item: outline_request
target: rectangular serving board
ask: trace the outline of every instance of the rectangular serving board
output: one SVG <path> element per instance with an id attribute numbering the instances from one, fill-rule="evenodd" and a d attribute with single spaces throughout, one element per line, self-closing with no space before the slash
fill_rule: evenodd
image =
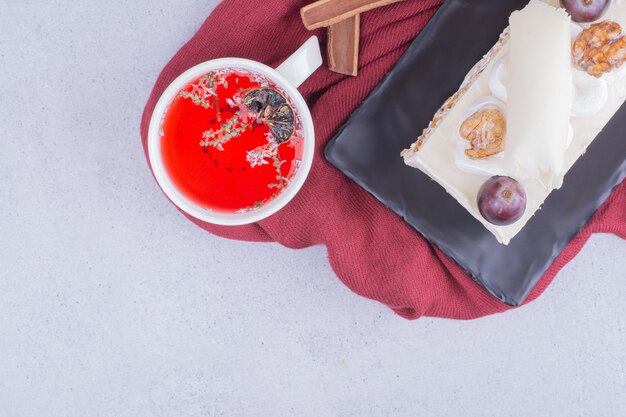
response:
<path id="1" fill-rule="evenodd" d="M 526 5 L 529 0 L 447 0 L 394 67 L 354 113 L 325 148 L 326 159 L 405 220 L 458 264 L 476 281 L 495 297 L 511 306 L 520 305 L 550 266 L 571 240 L 584 226 L 626 176 L 626 105 L 622 107 L 565 177 L 564 186 L 550 195 L 542 207 L 508 246 L 502 245 L 443 188 L 420 171 L 405 165 L 399 153 L 411 145 L 426 127 L 437 110 L 459 87 L 469 71 L 497 41 L 502 31 L 507 27 L 510 14 Z"/>

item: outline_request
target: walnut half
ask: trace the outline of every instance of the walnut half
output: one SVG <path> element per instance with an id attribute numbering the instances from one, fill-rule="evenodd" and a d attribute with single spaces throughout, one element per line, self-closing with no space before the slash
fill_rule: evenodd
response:
<path id="1" fill-rule="evenodd" d="M 623 34 L 622 28 L 618 23 L 611 21 L 604 21 L 592 25 L 581 32 L 575 41 L 572 47 L 572 54 L 575 65 L 580 69 L 597 78 L 622 66 L 626 60 L 626 39 Z"/>
<path id="2" fill-rule="evenodd" d="M 506 133 L 506 124 L 503 112 L 497 108 L 489 107 L 479 110 L 473 114 L 463 122 L 460 128 L 460 132 L 461 137 L 469 142 L 472 147 L 464 151 L 466 156 L 474 160 L 485 159 L 503 151 L 504 144 L 504 140 Z"/>

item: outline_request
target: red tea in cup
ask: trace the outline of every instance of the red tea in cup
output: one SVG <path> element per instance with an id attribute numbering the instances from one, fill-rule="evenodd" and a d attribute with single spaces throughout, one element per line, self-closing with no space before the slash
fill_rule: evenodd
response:
<path id="1" fill-rule="evenodd" d="M 272 200 L 285 190 L 298 170 L 302 158 L 304 137 L 301 119 L 288 95 L 277 85 L 264 75 L 243 68 L 227 68 L 209 72 L 187 84 L 171 102 L 163 117 L 161 127 L 161 152 L 165 169 L 175 187 L 186 197 L 197 204 L 210 210 L 229 213 L 251 212 Z"/>

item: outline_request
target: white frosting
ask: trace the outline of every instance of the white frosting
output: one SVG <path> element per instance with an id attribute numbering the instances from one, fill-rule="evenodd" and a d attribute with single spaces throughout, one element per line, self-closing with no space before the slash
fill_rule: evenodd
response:
<path id="1" fill-rule="evenodd" d="M 536 178 L 547 188 L 561 188 L 564 172 L 564 158 L 567 142 L 573 90 L 572 83 L 570 16 L 562 9 L 554 8 L 538 0 L 532 0 L 525 8 L 512 14 L 510 19 L 509 63 L 507 89 L 507 132 L 505 144 L 506 157 L 516 168 L 516 179 Z"/>
<path id="2" fill-rule="evenodd" d="M 494 97 L 498 98 L 501 101 L 506 103 L 508 100 L 507 92 L 508 74 L 508 56 L 505 55 L 499 58 L 495 63 L 493 69 L 489 73 L 489 87 Z"/>
<path id="3" fill-rule="evenodd" d="M 572 22 L 570 28 L 570 33 L 572 42 L 572 44 L 584 29 L 581 25 L 575 22 Z"/>
<path id="4" fill-rule="evenodd" d="M 489 80 L 494 64 L 509 53 L 509 46 L 507 42 L 481 75 L 468 89 L 417 152 L 410 152 L 405 155 L 405 161 L 408 165 L 418 168 L 435 180 L 493 234 L 501 243 L 506 244 L 517 234 L 537 211 L 551 192 L 553 188 L 546 188 L 536 177 L 519 180 L 527 193 L 527 208 L 522 218 L 511 226 L 496 226 L 489 223 L 481 216 L 476 203 L 477 194 L 488 174 L 475 166 L 464 166 L 465 170 L 456 164 L 459 150 L 459 139 L 458 134 L 460 123 L 467 118 L 468 113 L 477 100 L 492 95 Z M 602 78 L 608 85 L 608 97 L 606 103 L 599 112 L 587 117 L 570 118 L 571 127 L 568 131 L 567 149 L 564 153 L 563 173 L 567 172 L 621 106 L 626 98 L 626 64 L 623 69 Z M 626 2 L 613 1 L 605 19 L 611 19 L 626 26 Z M 558 6 L 558 0 L 547 0 L 551 5 Z"/>
<path id="5" fill-rule="evenodd" d="M 588 117 L 594 115 L 602 109 L 608 100 L 608 88 L 605 78 L 597 78 L 577 69 L 573 69 L 573 93 L 570 117 Z M 489 87 L 493 96 L 504 102 L 507 102 L 507 91 L 508 73 L 507 64 L 508 56 L 503 56 L 494 65 L 493 69 L 489 74 Z M 581 27 L 575 24 L 572 26 Z"/>
<path id="6" fill-rule="evenodd" d="M 598 113 L 606 104 L 608 100 L 608 89 L 607 82 L 601 78 L 596 78 L 582 71 L 574 69 L 573 76 L 574 91 L 572 103 L 571 116 L 581 118 L 589 117 Z"/>

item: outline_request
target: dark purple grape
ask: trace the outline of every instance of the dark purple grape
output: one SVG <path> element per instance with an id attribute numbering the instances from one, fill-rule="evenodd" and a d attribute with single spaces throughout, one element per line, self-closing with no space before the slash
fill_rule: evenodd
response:
<path id="1" fill-rule="evenodd" d="M 589 23 L 600 19 L 606 12 L 610 6 L 611 0 L 560 0 L 561 6 L 564 7 L 571 16 L 573 21 L 581 23 Z"/>
<path id="2" fill-rule="evenodd" d="M 494 176 L 485 182 L 481 188 L 478 195 L 478 205 L 481 215 L 489 222 L 495 225 L 504 226 L 512 224 L 518 221 L 523 215 L 526 209 L 526 194 L 522 186 L 515 180 L 509 177 L 499 176 Z"/>

